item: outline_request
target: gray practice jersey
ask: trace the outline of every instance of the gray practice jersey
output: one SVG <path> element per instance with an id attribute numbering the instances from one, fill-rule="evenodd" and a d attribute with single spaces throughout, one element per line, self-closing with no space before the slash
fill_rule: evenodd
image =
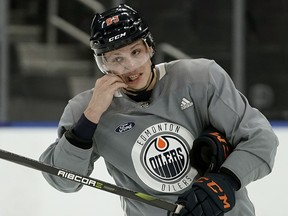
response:
<path id="1" fill-rule="evenodd" d="M 93 137 L 93 149 L 81 149 L 69 143 L 62 131 L 70 129 L 78 120 L 87 106 L 94 90 L 86 91 L 73 98 L 66 107 L 59 124 L 59 138 L 41 156 L 40 160 L 50 164 L 69 169 L 87 176 L 93 171 L 93 164 L 99 157 L 103 157 L 109 172 L 117 185 L 136 191 L 147 193 L 169 201 L 175 202 L 180 194 L 189 189 L 196 178 L 197 173 L 195 169 L 191 168 L 188 155 L 194 140 L 209 124 L 226 134 L 228 141 L 234 145 L 235 149 L 222 165 L 234 173 L 241 182 L 241 189 L 236 192 L 236 206 L 227 215 L 234 216 L 239 215 L 246 216 L 255 215 L 253 206 L 248 197 L 245 186 L 251 182 L 261 178 L 270 173 L 272 169 L 278 141 L 267 120 L 257 109 L 251 107 L 244 96 L 238 92 L 227 73 L 217 64 L 213 61 L 204 59 L 196 59 L 192 60 L 179 60 L 168 63 L 157 65 L 157 83 L 149 101 L 137 103 L 119 91 L 115 94 L 112 102 L 107 111 L 103 114 Z M 124 210 L 128 216 L 167 216 L 167 211 L 135 201 L 122 198 Z M 61 191 L 72 192 L 80 189 L 81 185 L 49 175 L 44 174 L 47 181 L 54 187 Z"/>

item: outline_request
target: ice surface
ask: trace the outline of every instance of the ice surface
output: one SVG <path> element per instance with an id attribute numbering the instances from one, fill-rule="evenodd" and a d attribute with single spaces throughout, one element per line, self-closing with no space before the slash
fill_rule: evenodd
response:
<path id="1" fill-rule="evenodd" d="M 53 188 L 45 181 L 40 172 L 23 166 L 0 159 L 0 216 L 17 216 L 21 215 L 38 216 L 49 216 L 53 215 L 57 216 L 86 215 L 123 215 L 121 208 L 119 196 L 88 187 L 84 186 L 82 190 L 76 193 L 62 193 Z M 284 185 L 288 177 L 287 171 L 288 157 L 288 145 L 286 144 L 288 139 L 288 127 L 279 127 L 274 129 L 280 141 L 274 170 L 270 175 L 260 180 L 249 185 L 249 194 L 251 199 L 255 205 L 257 216 L 283 215 L 287 201 L 285 199 L 288 193 L 288 189 Z M 38 160 L 39 156 L 54 140 L 56 136 L 56 128 L 0 128 L 0 148 L 18 154 Z M 112 179 L 107 172 L 103 160 L 99 160 L 95 165 L 95 169 L 91 176 L 98 179 L 113 183 Z"/>

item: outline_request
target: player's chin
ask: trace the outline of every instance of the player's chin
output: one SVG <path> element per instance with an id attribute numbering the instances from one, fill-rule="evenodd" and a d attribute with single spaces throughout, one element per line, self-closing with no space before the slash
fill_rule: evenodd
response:
<path id="1" fill-rule="evenodd" d="M 126 84 L 129 86 L 125 89 L 132 91 L 137 91 L 135 92 L 140 91 L 146 86 L 144 85 L 129 84 Z"/>

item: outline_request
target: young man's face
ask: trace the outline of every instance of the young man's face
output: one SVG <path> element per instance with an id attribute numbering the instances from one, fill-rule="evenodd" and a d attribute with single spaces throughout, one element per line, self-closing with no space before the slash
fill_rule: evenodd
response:
<path id="1" fill-rule="evenodd" d="M 105 53 L 103 58 L 104 58 L 103 62 L 110 73 L 112 73 L 121 77 L 123 81 L 127 84 L 129 89 L 139 90 L 145 87 L 147 83 L 150 79 L 151 73 L 151 57 L 153 53 L 153 49 L 146 44 L 142 39 L 141 39 L 122 48 L 109 52 Z"/>

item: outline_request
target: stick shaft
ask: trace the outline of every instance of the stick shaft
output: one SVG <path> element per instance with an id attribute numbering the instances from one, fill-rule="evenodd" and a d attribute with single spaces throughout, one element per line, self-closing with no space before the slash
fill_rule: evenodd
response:
<path id="1" fill-rule="evenodd" d="M 49 165 L 33 159 L 29 158 L 13 153 L 0 149 L 0 158 L 12 162 L 34 169 L 66 179 L 88 186 L 121 196 L 142 202 L 152 206 L 154 206 L 174 213 L 178 206 L 177 204 L 162 200 L 147 194 L 142 193 L 129 190 L 106 182 L 93 178 L 76 173 L 66 169 L 59 168 L 55 166 Z"/>

